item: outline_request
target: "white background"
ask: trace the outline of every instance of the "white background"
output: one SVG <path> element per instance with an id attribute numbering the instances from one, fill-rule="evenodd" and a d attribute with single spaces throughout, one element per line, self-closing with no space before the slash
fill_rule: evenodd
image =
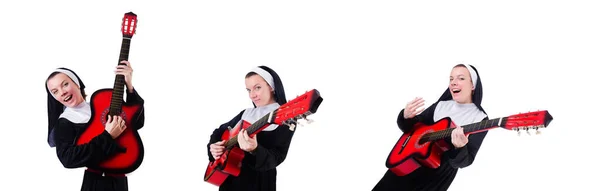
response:
<path id="1" fill-rule="evenodd" d="M 1 123 L 0 190 L 79 190 L 84 169 L 64 169 L 47 143 L 46 93 L 42 85 L 48 74 L 56 67 L 67 67 L 76 71 L 83 79 L 89 95 L 99 88 L 111 88 L 121 43 L 120 23 L 124 13 L 131 11 L 139 15 L 138 33 L 133 37 L 130 56 L 134 72 L 133 84 L 146 101 L 146 125 L 141 131 L 146 151 L 144 163 L 137 171 L 129 175 L 130 190 L 218 190 L 202 180 L 208 160 L 206 145 L 213 130 L 243 109 L 252 106 L 245 91 L 243 77 L 253 66 L 266 65 L 277 71 L 283 79 L 288 100 L 315 87 L 321 92 L 324 102 L 312 118 L 317 122 L 298 128 L 285 162 L 278 167 L 278 190 L 370 190 L 384 174 L 386 157 L 401 134 L 395 123 L 399 111 L 415 96 L 424 96 L 427 105 L 433 103 L 447 87 L 448 76 L 453 65 L 460 63 L 476 65 L 484 86 L 483 106 L 492 118 L 538 110 L 549 110 L 555 119 L 539 136 L 519 136 L 514 132 L 498 129 L 489 132 L 473 165 L 460 171 L 450 190 L 542 190 L 554 188 L 576 190 L 592 187 L 598 170 L 594 147 L 598 125 L 595 121 L 598 74 L 591 67 L 598 63 L 600 48 L 599 7 L 590 1 L 533 1 L 525 0 L 484 3 L 480 1 L 434 1 L 411 3 L 392 1 L 319 1 L 291 2 L 271 1 L 249 2 L 244 1 L 190 2 L 171 1 L 159 3 L 125 1 L 94 3 L 78 1 L 3 1 L 0 6 L 0 45 L 2 118 Z"/>

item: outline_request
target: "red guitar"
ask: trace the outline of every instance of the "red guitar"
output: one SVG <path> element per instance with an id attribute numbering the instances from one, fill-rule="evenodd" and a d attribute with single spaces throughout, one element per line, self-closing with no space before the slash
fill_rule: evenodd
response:
<path id="1" fill-rule="evenodd" d="M 417 123 L 412 131 L 403 134 L 390 153 L 386 162 L 386 167 L 399 176 L 404 176 L 423 166 L 430 168 L 436 168 L 440 166 L 440 159 L 442 154 L 450 148 L 444 139 L 450 137 L 452 131 L 456 126 L 448 116 L 432 124 Z M 513 115 L 506 117 L 488 120 L 463 126 L 465 134 L 472 134 L 492 129 L 497 127 L 501 127 L 508 130 L 514 130 L 520 132 L 522 130 L 538 129 L 547 127 L 553 118 L 546 110 Z"/>
<path id="2" fill-rule="evenodd" d="M 108 173 L 122 173 L 124 174 L 132 172 L 140 166 L 143 159 L 143 145 L 140 137 L 131 121 L 140 114 L 141 110 L 140 105 L 130 105 L 132 104 L 123 105 L 123 97 L 125 80 L 123 75 L 116 75 L 113 89 L 101 89 L 93 93 L 91 97 L 91 118 L 87 128 L 76 142 L 79 145 L 87 143 L 92 139 L 105 131 L 105 125 L 108 115 L 119 115 L 125 120 L 127 128 L 116 140 L 122 147 L 126 148 L 126 152 L 117 154 L 109 159 L 100 163 L 99 166 L 90 167 Z M 131 12 L 124 15 L 121 31 L 123 35 L 121 51 L 120 50 L 119 62 L 123 60 L 128 60 L 129 51 L 131 39 L 135 32 L 137 24 L 137 15 Z"/>
<path id="3" fill-rule="evenodd" d="M 209 163 L 205 173 L 204 180 L 214 185 L 219 186 L 224 182 L 229 175 L 238 176 L 240 172 L 243 158 L 244 158 L 244 151 L 239 148 L 237 140 L 237 135 L 241 128 L 246 129 L 250 136 L 254 136 L 265 128 L 272 124 L 282 125 L 281 124 L 289 125 L 291 130 L 293 131 L 295 127 L 294 123 L 299 119 L 306 119 L 309 123 L 312 122 L 305 117 L 316 112 L 323 99 L 320 96 L 319 92 L 315 89 L 313 89 L 281 106 L 277 109 L 264 116 L 252 124 L 250 124 L 244 120 L 241 125 L 231 130 L 232 131 L 226 130 L 222 136 L 222 140 L 226 140 L 225 145 L 225 151 L 219 159 Z M 230 135 L 236 135 L 231 138 Z"/>

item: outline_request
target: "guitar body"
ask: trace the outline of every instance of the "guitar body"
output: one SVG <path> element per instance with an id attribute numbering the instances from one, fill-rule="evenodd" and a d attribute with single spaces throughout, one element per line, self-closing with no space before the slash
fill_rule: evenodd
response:
<path id="1" fill-rule="evenodd" d="M 139 167 L 143 160 L 144 152 L 142 141 L 132 121 L 140 115 L 141 111 L 141 105 L 123 105 L 122 107 L 120 116 L 125 120 L 127 128 L 124 131 L 116 140 L 120 146 L 126 148 L 126 152 L 117 154 L 102 162 L 97 166 L 89 167 L 108 173 L 123 173 L 123 174 L 132 172 Z M 110 108 L 113 89 L 102 89 L 95 92 L 91 97 L 91 118 L 87 125 L 87 128 L 77 140 L 77 145 L 85 144 L 105 131 L 105 126 Z"/>
<path id="2" fill-rule="evenodd" d="M 443 139 L 432 142 L 428 142 L 420 143 L 419 141 L 425 134 L 443 130 L 450 128 L 454 128 L 455 126 L 449 118 L 444 118 L 432 124 L 416 123 L 411 132 L 405 132 L 400 138 L 391 151 L 386 162 L 387 167 L 398 176 L 404 176 L 423 166 L 430 168 L 436 168 L 440 166 L 441 162 L 441 155 L 450 148 L 448 144 Z"/>
<path id="3" fill-rule="evenodd" d="M 222 154 L 220 158 L 212 162 L 210 162 L 205 173 L 205 181 L 217 186 L 220 186 L 226 179 L 229 175 L 238 176 L 241 171 L 242 161 L 245 155 L 243 150 L 236 146 L 231 149 L 226 151 Z M 222 135 L 221 140 L 228 140 L 238 134 L 241 129 L 239 128 L 247 129 L 251 124 L 243 120 L 241 126 L 238 126 L 231 130 L 227 129 L 225 131 Z"/>

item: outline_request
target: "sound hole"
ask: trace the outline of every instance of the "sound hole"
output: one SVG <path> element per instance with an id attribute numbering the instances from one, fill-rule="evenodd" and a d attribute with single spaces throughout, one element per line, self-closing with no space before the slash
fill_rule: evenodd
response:
<path id="1" fill-rule="evenodd" d="M 104 109 L 101 115 L 101 121 L 103 126 L 105 126 L 106 123 L 108 119 L 108 114 L 110 110 L 110 108 L 106 108 L 105 111 Z M 127 119 L 126 116 L 125 112 L 121 112 L 121 114 L 120 115 L 123 120 Z M 125 121 L 126 123 L 128 122 L 126 121 Z"/>
<path id="2" fill-rule="evenodd" d="M 420 141 L 423 136 L 429 133 L 435 132 L 434 131 L 433 129 L 429 129 L 421 133 L 420 134 L 417 138 L 415 142 L 414 143 L 414 148 L 417 149 L 421 148 L 427 144 L 430 142 L 424 142 L 423 144 L 419 144 Z"/>

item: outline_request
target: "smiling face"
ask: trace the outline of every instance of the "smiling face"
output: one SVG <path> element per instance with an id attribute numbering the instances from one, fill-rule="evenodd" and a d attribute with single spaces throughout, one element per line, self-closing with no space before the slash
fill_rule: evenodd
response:
<path id="1" fill-rule="evenodd" d="M 257 74 L 254 74 L 250 76 L 245 78 L 245 82 L 246 88 L 249 94 L 249 96 L 252 101 L 256 106 L 257 107 L 259 107 L 271 104 L 271 103 L 275 103 L 275 100 L 273 94 L 273 89 L 269 85 L 261 76 Z"/>
<path id="2" fill-rule="evenodd" d="M 54 98 L 62 104 L 67 107 L 73 107 L 78 105 L 84 101 L 83 97 L 79 88 L 77 84 L 72 81 L 68 76 L 62 73 L 59 73 L 49 78 L 47 84 L 48 89 L 53 96 L 54 94 Z"/>
<path id="3" fill-rule="evenodd" d="M 453 100 L 459 103 L 463 104 L 468 103 L 472 103 L 472 97 L 474 88 L 470 74 L 467 68 L 463 66 L 457 66 L 452 69 L 449 84 L 449 88 L 452 94 Z"/>

